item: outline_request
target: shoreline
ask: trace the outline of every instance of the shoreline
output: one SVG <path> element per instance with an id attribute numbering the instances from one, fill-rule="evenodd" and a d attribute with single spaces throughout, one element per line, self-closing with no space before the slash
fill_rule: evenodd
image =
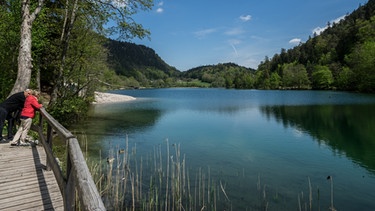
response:
<path id="1" fill-rule="evenodd" d="M 137 99 L 131 96 L 118 94 L 116 94 L 100 92 L 95 91 L 94 94 L 95 98 L 94 102 L 91 103 L 94 104 L 101 104 L 110 103 L 125 102 L 135 100 Z"/>

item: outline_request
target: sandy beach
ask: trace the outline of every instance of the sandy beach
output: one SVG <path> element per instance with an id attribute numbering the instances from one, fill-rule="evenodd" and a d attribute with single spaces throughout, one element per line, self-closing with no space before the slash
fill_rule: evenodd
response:
<path id="1" fill-rule="evenodd" d="M 133 100 L 137 99 L 131 96 L 118 94 L 107 93 L 99 92 L 95 92 L 95 101 L 92 103 L 95 104 L 114 103 L 119 102 L 124 102 Z"/>

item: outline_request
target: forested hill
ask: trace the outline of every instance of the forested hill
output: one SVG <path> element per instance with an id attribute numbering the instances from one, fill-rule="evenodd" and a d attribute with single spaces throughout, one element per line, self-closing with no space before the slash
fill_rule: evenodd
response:
<path id="1" fill-rule="evenodd" d="M 193 79 L 201 81 L 210 84 L 210 87 L 224 87 L 228 88 L 249 89 L 255 87 L 255 80 L 254 76 L 255 70 L 250 68 L 243 67 L 233 63 L 225 63 L 221 64 L 213 65 L 200 66 L 181 73 L 181 78 L 185 80 Z"/>
<path id="2" fill-rule="evenodd" d="M 257 70 L 240 66 L 234 63 L 230 63 L 202 66 L 191 69 L 185 72 L 181 72 L 167 64 L 156 54 L 154 50 L 145 46 L 110 40 L 107 45 L 110 54 L 108 64 L 119 74 L 135 80 L 135 86 L 167 87 L 174 86 L 193 86 L 239 88 L 274 89 L 332 89 L 365 92 L 375 92 L 375 0 L 370 0 L 365 5 L 361 5 L 353 12 L 337 23 L 327 23 L 327 28 L 321 33 L 309 37 L 306 42 L 288 50 L 283 49 L 271 58 L 266 57 L 259 65 Z"/>
<path id="3" fill-rule="evenodd" d="M 281 49 L 280 53 L 275 55 L 270 59 L 266 57 L 264 61 L 258 66 L 258 71 L 257 75 L 259 83 L 259 88 L 302 88 L 325 89 L 334 89 L 358 91 L 363 92 L 375 92 L 375 0 L 369 0 L 367 4 L 361 6 L 338 23 L 327 23 L 327 29 L 320 34 L 309 38 L 306 42 L 289 50 Z"/>
<path id="4" fill-rule="evenodd" d="M 108 40 L 105 46 L 109 50 L 108 65 L 117 73 L 115 74 L 125 76 L 128 78 L 132 78 L 134 80 L 128 80 L 128 87 L 148 86 L 155 87 L 192 86 L 216 87 L 239 88 L 254 88 L 254 69 L 243 67 L 233 63 L 229 63 L 196 67 L 185 72 L 181 72 L 175 68 L 170 66 L 159 57 L 154 50 L 143 45 L 138 45 L 133 43 Z"/>
<path id="5" fill-rule="evenodd" d="M 160 79 L 164 79 L 170 77 L 174 77 L 178 76 L 180 72 L 176 68 L 172 67 L 166 63 L 156 54 L 154 50 L 150 48 L 143 45 L 138 45 L 133 43 L 116 41 L 114 40 L 108 40 L 105 47 L 109 50 L 108 64 L 114 69 L 117 74 L 129 77 L 133 77 L 138 80 L 142 80 L 142 77 L 152 80 Z"/>

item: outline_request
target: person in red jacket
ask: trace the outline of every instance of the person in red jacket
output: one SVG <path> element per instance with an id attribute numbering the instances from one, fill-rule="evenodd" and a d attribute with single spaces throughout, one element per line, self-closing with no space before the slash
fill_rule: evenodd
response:
<path id="1" fill-rule="evenodd" d="M 24 105 L 23 109 L 22 109 L 20 117 L 21 123 L 16 134 L 15 135 L 11 143 L 11 145 L 26 145 L 25 141 L 29 130 L 30 130 L 32 122 L 32 118 L 33 119 L 35 115 L 35 111 L 40 109 L 43 105 L 38 103 L 39 92 L 34 90 L 32 90 L 31 95 L 27 96 Z"/>
<path id="2" fill-rule="evenodd" d="M 30 95 L 32 90 L 28 89 L 24 90 L 26 91 L 19 92 L 12 95 L 0 104 L 0 141 L 6 141 L 11 138 L 13 138 L 13 135 L 12 128 L 14 124 L 11 123 L 13 123 L 13 119 L 12 114 L 17 111 L 21 111 L 24 105 L 26 97 Z M 7 119 L 8 121 L 8 138 L 3 138 L 2 135 L 4 124 Z"/>

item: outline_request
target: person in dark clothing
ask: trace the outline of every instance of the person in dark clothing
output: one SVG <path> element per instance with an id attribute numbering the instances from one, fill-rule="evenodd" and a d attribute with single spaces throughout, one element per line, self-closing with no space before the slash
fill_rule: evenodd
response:
<path id="1" fill-rule="evenodd" d="M 7 125 L 7 140 L 9 140 L 13 139 L 14 131 L 14 127 L 20 119 L 20 110 L 17 110 L 11 113 L 8 113 L 8 115 L 6 119 L 8 124 Z"/>
<path id="2" fill-rule="evenodd" d="M 1 137 L 1 141 L 5 140 L 7 140 L 2 137 L 2 133 L 4 126 L 5 120 L 7 119 L 8 115 L 18 110 L 21 110 L 23 107 L 27 96 L 31 95 L 32 91 L 33 90 L 27 89 L 25 91 L 16 93 L 7 98 L 6 100 L 1 103 L 0 104 L 0 125 Z M 10 127 L 9 129 L 8 127 L 8 133 L 9 131 Z M 9 124 L 8 122 L 8 126 L 9 128 Z"/>

